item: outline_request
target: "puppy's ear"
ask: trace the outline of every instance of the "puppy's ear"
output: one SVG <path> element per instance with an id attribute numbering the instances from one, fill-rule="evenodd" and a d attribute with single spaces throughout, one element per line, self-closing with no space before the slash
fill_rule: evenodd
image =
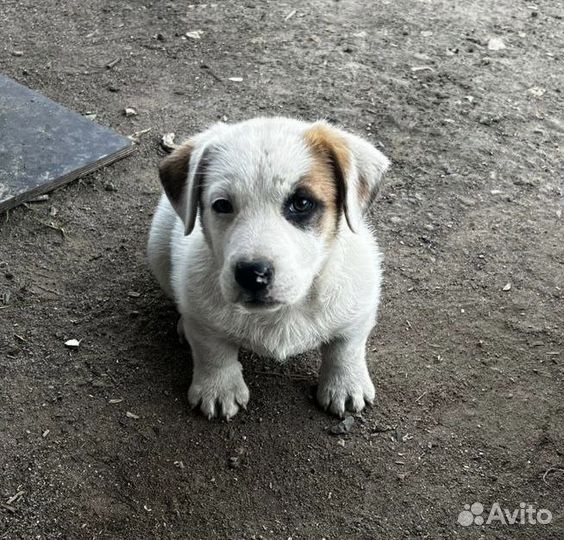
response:
<path id="1" fill-rule="evenodd" d="M 389 160 L 369 142 L 359 137 L 332 126 L 324 121 L 314 123 L 306 133 L 306 140 L 316 153 L 321 153 L 332 167 L 337 185 L 338 201 L 345 215 L 349 228 L 355 233 L 362 219 L 362 215 L 368 210 L 376 195 L 383 175 L 389 166 Z"/>
<path id="2" fill-rule="evenodd" d="M 162 161 L 159 167 L 159 176 L 165 192 L 172 206 L 184 223 L 186 236 L 193 231 L 196 220 L 201 191 L 203 184 L 208 163 L 209 149 L 218 133 L 227 126 L 223 124 L 216 124 L 215 126 L 185 142 Z"/>

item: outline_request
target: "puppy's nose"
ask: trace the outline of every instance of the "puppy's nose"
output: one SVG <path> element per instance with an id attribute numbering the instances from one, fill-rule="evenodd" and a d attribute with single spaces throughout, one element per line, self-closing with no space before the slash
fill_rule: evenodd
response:
<path id="1" fill-rule="evenodd" d="M 273 265 L 266 261 L 240 261 L 236 263 L 235 270 L 235 281 L 244 289 L 251 292 L 258 292 L 264 290 L 271 283 L 274 273 Z"/>

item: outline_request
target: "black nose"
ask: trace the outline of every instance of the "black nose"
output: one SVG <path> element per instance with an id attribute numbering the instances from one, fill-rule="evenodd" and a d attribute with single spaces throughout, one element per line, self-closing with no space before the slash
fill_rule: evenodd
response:
<path id="1" fill-rule="evenodd" d="M 274 272 L 272 265 L 268 262 L 264 261 L 239 261 L 235 267 L 235 281 L 244 289 L 251 292 L 258 292 L 266 289 L 272 280 Z"/>

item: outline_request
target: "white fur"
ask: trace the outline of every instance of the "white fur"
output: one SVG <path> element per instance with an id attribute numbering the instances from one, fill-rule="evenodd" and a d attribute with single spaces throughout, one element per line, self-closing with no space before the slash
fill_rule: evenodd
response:
<path id="1" fill-rule="evenodd" d="M 198 160 L 209 150 L 201 203 L 203 228 L 186 204 L 177 201 L 174 209 L 165 195 L 161 198 L 152 223 L 148 246 L 149 265 L 164 291 L 173 298 L 181 315 L 181 326 L 192 350 L 194 374 L 188 397 L 191 404 L 200 407 L 208 417 L 218 416 L 231 417 L 248 402 L 249 395 L 237 357 L 239 346 L 281 360 L 305 351 L 321 348 L 322 360 L 317 398 L 323 407 L 342 417 L 347 408 L 358 411 L 374 399 L 374 388 L 366 366 L 365 345 L 376 318 L 381 282 L 380 255 L 372 232 L 362 218 L 357 200 L 354 233 L 342 218 L 336 239 L 331 242 L 319 234 L 300 230 L 283 217 L 280 208 L 292 185 L 308 172 L 313 158 L 302 136 L 313 125 L 295 120 L 277 118 L 252 120 L 231 126 L 220 124 L 194 138 Z M 281 304 L 273 308 L 251 309 L 242 305 L 239 289 L 233 278 L 233 265 L 238 259 L 265 258 L 273 262 L 275 277 L 269 296 Z M 388 166 L 387 159 L 367 142 L 338 130 L 350 146 L 351 160 L 348 197 L 356 197 L 357 171 L 372 175 L 375 184 Z M 216 215 L 209 209 L 214 200 L 228 196 L 234 207 L 233 215 Z M 186 189 L 194 194 L 189 181 L 199 163 L 191 157 Z"/>

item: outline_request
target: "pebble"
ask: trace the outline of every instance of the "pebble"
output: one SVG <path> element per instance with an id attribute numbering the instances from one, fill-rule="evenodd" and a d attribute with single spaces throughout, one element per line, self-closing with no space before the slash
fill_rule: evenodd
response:
<path id="1" fill-rule="evenodd" d="M 177 148 L 179 146 L 174 142 L 175 136 L 175 134 L 171 132 L 172 133 L 167 133 L 162 136 L 161 141 L 161 147 L 165 150 L 169 152 L 171 152 Z"/>
<path id="2" fill-rule="evenodd" d="M 193 31 L 190 31 L 185 34 L 187 36 L 186 37 L 197 40 L 200 40 L 202 36 L 203 32 L 202 30 L 197 30 Z"/>
<path id="3" fill-rule="evenodd" d="M 349 432 L 355 423 L 355 419 L 351 416 L 347 416 L 347 417 L 337 424 L 334 425 L 329 428 L 329 432 L 333 435 L 339 435 L 344 434 Z"/>
<path id="4" fill-rule="evenodd" d="M 495 38 L 490 38 L 487 45 L 488 50 L 496 51 L 501 50 L 506 48 L 506 46 L 501 38 L 493 37 Z"/>

